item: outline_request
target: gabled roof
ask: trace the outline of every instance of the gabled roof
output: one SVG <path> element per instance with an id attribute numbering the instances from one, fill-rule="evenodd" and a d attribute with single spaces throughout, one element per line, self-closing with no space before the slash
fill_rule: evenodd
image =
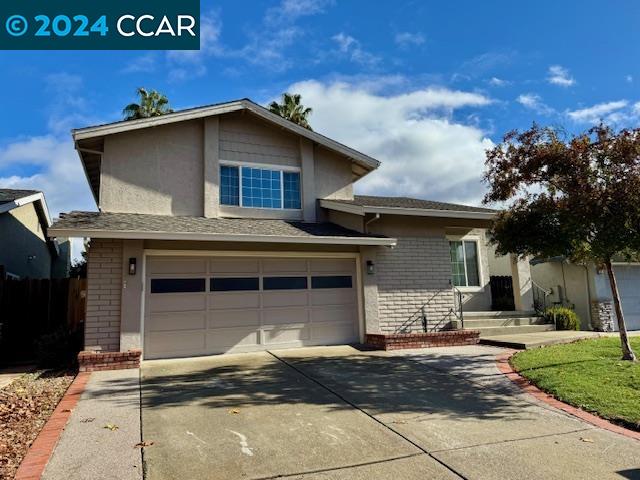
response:
<path id="1" fill-rule="evenodd" d="M 34 202 L 36 203 L 37 209 L 43 221 L 45 228 L 51 226 L 51 220 L 46 202 L 42 192 L 34 190 L 0 189 L 0 214 L 10 211 L 18 207 Z"/>
<path id="2" fill-rule="evenodd" d="M 312 141 L 351 160 L 354 167 L 354 174 L 359 178 L 377 168 L 381 163 L 373 158 L 327 137 L 318 133 L 302 127 L 269 111 L 269 110 L 246 98 L 233 101 L 177 111 L 156 117 L 116 122 L 72 130 L 72 135 L 79 153 L 95 199 L 98 202 L 101 146 L 101 139 L 106 136 L 119 133 L 208 117 L 239 111 L 247 111 L 261 119 Z"/>
<path id="3" fill-rule="evenodd" d="M 371 213 L 434 217 L 463 218 L 486 220 L 492 219 L 498 211 L 486 208 L 419 199 L 404 197 L 395 197 L 373 196 L 355 195 L 353 200 L 320 200 L 321 207 L 364 216 L 366 213 Z"/>
<path id="4" fill-rule="evenodd" d="M 395 239 L 382 236 L 365 234 L 342 227 L 332 223 L 310 223 L 280 220 L 213 218 L 143 214 L 96 212 L 80 212 L 76 211 L 61 216 L 48 231 L 51 236 L 74 237 L 142 239 L 213 241 L 285 243 L 337 244 L 346 245 L 395 245 Z"/>

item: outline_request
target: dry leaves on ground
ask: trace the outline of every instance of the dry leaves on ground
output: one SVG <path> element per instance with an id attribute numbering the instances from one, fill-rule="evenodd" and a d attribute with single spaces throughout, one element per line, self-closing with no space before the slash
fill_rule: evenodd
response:
<path id="1" fill-rule="evenodd" d="M 0 478 L 13 478 L 22 459 L 73 380 L 74 374 L 70 372 L 49 372 L 39 371 L 30 374 L 26 374 L 4 388 L 0 390 Z"/>

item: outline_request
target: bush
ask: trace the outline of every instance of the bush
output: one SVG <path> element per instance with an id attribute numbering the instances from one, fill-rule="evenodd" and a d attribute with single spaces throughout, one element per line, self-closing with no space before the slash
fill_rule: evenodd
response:
<path id="1" fill-rule="evenodd" d="M 82 334 L 81 330 L 71 331 L 67 328 L 63 326 L 50 333 L 40 336 L 35 342 L 37 363 L 40 367 L 47 368 L 64 368 L 74 366 L 77 360 L 77 355 L 82 348 Z"/>
<path id="2" fill-rule="evenodd" d="M 557 306 L 559 307 L 550 307 L 545 312 L 545 318 L 549 323 L 553 323 L 555 318 L 556 330 L 580 330 L 581 322 L 576 312 L 570 308 Z"/>

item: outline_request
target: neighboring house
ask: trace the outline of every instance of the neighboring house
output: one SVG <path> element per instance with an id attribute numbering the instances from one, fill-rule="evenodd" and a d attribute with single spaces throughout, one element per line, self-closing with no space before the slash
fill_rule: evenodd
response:
<path id="1" fill-rule="evenodd" d="M 43 192 L 31 190 L 0 189 L 0 276 L 15 278 L 39 278 L 64 277 L 68 276 L 70 261 L 70 252 L 69 241 L 65 239 L 49 240 L 46 232 L 52 223 Z"/>
<path id="2" fill-rule="evenodd" d="M 514 278 L 516 308 L 530 310 L 532 302 L 528 262 L 495 257 L 486 245 L 485 231 L 495 210 L 421 200 L 353 195 L 353 183 L 379 167 L 379 161 L 280 117 L 247 99 L 167 114 L 159 117 L 122 122 L 74 130 L 73 137 L 100 212 L 73 212 L 61 216 L 49 232 L 55 236 L 92 238 L 88 254 L 88 291 L 85 349 L 100 351 L 124 351 L 141 348 L 146 359 L 302 346 L 363 342 L 367 333 L 423 332 L 423 313 L 430 331 L 458 326 L 456 292 L 463 291 L 466 310 L 491 310 L 489 279 L 492 267 Z"/>
<path id="3" fill-rule="evenodd" d="M 545 261 L 532 261 L 531 274 L 534 282 L 550 293 L 548 297 L 550 303 L 569 306 L 575 309 L 581 320 L 582 329 L 587 330 L 593 329 L 605 331 L 618 331 L 608 275 L 604 269 L 599 269 L 594 265 L 580 265 L 571 263 L 562 258 L 556 258 Z M 640 263 L 613 262 L 627 330 L 640 330 Z"/>

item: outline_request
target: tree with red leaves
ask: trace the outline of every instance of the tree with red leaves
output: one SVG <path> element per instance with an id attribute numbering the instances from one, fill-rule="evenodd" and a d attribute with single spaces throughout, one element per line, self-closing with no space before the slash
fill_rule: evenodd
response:
<path id="1" fill-rule="evenodd" d="M 525 132 L 512 131 L 505 136 L 503 142 L 487 152 L 485 182 L 490 186 L 484 203 L 506 202 L 509 207 L 498 214 L 490 233 L 498 254 L 515 253 L 522 256 L 538 256 L 546 258 L 561 256 L 578 263 L 593 262 L 600 268 L 606 268 L 611 288 L 620 336 L 623 360 L 635 361 L 636 357 L 629 342 L 615 274 L 612 265 L 613 259 L 638 260 L 640 249 L 640 129 L 627 129 L 617 132 L 604 125 L 599 125 L 582 134 L 569 137 L 558 129 L 541 127 L 535 124 Z"/>

